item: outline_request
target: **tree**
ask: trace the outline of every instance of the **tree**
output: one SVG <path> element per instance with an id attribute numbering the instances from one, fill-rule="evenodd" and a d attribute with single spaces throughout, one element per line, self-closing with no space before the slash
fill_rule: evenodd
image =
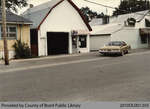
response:
<path id="1" fill-rule="evenodd" d="M 97 12 L 93 11 L 88 7 L 83 7 L 80 9 L 82 13 L 85 17 L 88 22 L 90 22 L 91 19 L 96 18 L 103 18 L 104 17 L 104 13 L 98 14 Z"/>
<path id="2" fill-rule="evenodd" d="M 121 2 L 118 8 L 117 7 L 113 13 L 114 16 L 117 15 L 125 14 L 135 12 L 142 11 L 150 9 L 150 5 L 149 0 L 121 0 Z"/>
<path id="3" fill-rule="evenodd" d="M 6 7 L 8 10 L 12 10 L 16 12 L 17 12 L 17 8 L 21 8 L 27 6 L 27 0 L 6 0 Z M 1 2 L 0 5 L 1 7 Z"/>

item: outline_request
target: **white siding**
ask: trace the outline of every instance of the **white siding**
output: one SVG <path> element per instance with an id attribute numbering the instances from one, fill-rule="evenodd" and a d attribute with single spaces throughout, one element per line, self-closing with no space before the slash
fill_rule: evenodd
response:
<path id="1" fill-rule="evenodd" d="M 68 1 L 64 1 L 64 2 L 60 4 L 55 8 L 52 11 L 46 19 L 41 26 L 41 31 L 43 36 L 46 30 L 48 31 L 52 31 L 59 32 L 57 31 L 64 32 L 70 32 L 72 30 L 80 30 L 80 29 L 84 30 L 88 30 L 87 26 L 86 26 L 78 12 L 73 8 L 75 7 L 72 7 Z"/>
<path id="2" fill-rule="evenodd" d="M 84 30 L 88 31 L 88 29 L 86 25 L 83 20 L 79 14 L 69 2 L 65 0 L 66 1 L 64 1 L 52 10 L 52 11 L 45 20 L 42 24 L 39 31 L 40 31 L 39 35 L 40 39 L 39 37 L 39 53 L 40 57 L 42 55 L 47 55 L 47 52 L 44 52 L 45 49 L 47 49 L 47 44 L 46 44 L 46 48 L 44 43 L 42 44 L 40 41 L 41 41 L 41 37 L 43 38 L 44 36 L 47 40 L 47 32 L 71 32 L 71 30 Z M 72 52 L 70 51 L 69 51 L 70 53 Z M 48 42 L 45 42 L 45 44 L 46 43 Z M 70 35 L 69 37 L 71 37 Z"/>
<path id="3" fill-rule="evenodd" d="M 136 23 L 135 28 L 139 29 L 140 28 L 145 28 L 145 19 L 144 19 L 141 21 Z"/>
<path id="4" fill-rule="evenodd" d="M 133 49 L 140 48 L 144 48 L 148 47 L 148 44 L 141 44 L 141 38 L 139 34 L 139 29 L 131 28 L 125 28 L 121 30 L 113 34 L 112 34 L 111 38 L 112 36 L 111 40 L 114 41 L 124 41 L 131 45 L 132 50 Z"/>
<path id="5" fill-rule="evenodd" d="M 9 51 L 9 59 L 13 59 L 15 55 L 15 51 Z M 0 51 L 0 59 L 4 59 L 4 52 L 2 51 Z"/>

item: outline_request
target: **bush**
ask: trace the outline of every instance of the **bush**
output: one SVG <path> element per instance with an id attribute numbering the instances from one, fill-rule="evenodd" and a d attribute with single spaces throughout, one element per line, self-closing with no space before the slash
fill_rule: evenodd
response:
<path id="1" fill-rule="evenodd" d="M 19 40 L 17 40 L 13 46 L 13 47 L 15 50 L 15 57 L 16 59 L 25 58 L 23 59 L 27 58 L 31 58 L 31 51 L 27 43 L 22 42 Z"/>

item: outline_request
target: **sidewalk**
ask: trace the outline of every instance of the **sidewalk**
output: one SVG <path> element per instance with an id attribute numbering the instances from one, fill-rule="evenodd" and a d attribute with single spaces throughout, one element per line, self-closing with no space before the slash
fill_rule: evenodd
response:
<path id="1" fill-rule="evenodd" d="M 57 64 L 67 62 L 82 60 L 87 59 L 92 59 L 96 57 L 97 58 L 99 58 L 99 53 L 97 52 L 93 52 L 89 53 L 78 54 L 64 55 L 51 56 L 43 57 L 36 58 L 26 59 L 22 59 L 12 60 L 10 61 L 10 65 L 6 66 L 4 65 L 4 61 L 1 60 L 0 63 L 0 72 L 4 72 L 3 71 L 5 72 L 7 70 L 19 68 L 27 68 L 33 66 L 48 65 L 53 64 Z"/>

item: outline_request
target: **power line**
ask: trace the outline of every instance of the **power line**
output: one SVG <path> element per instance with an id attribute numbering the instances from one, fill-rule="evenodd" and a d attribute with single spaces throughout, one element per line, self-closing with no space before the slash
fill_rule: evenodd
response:
<path id="1" fill-rule="evenodd" d="M 98 3 L 87 0 L 84 0 L 84 1 L 94 4 L 98 5 L 109 8 L 113 9 L 117 9 L 117 7 L 113 7 L 105 5 Z"/>
<path id="2" fill-rule="evenodd" d="M 118 9 L 117 7 L 113 7 L 111 6 L 105 5 L 98 3 L 87 0 L 84 0 L 84 1 L 94 4 L 102 6 L 108 8 L 115 9 L 129 13 L 132 13 L 130 11 Z M 135 14 L 141 15 L 145 15 L 144 16 L 148 13 L 144 14 L 143 14 L 135 12 Z"/>

